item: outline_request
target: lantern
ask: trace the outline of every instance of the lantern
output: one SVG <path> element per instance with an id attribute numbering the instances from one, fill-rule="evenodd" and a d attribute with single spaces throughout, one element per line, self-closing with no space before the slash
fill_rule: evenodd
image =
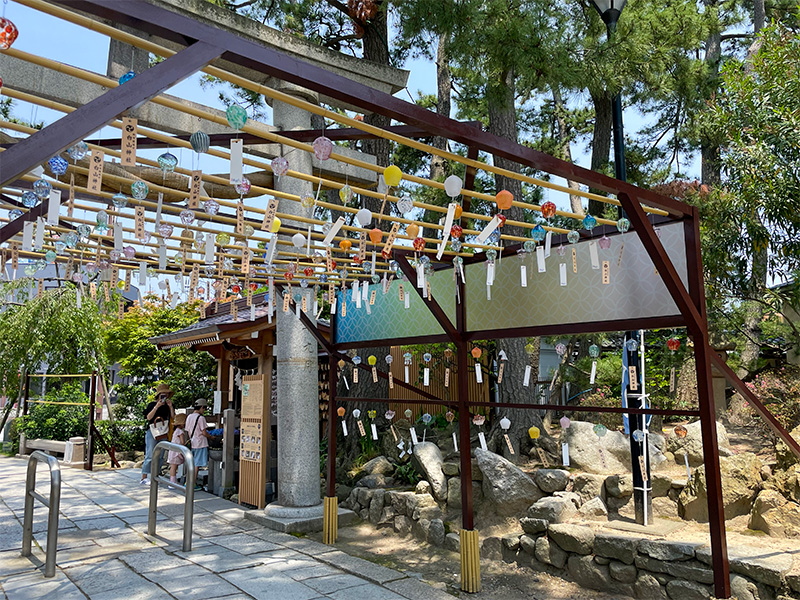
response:
<path id="1" fill-rule="evenodd" d="M 368 363 L 370 366 L 374 366 L 376 365 L 377 359 L 374 355 L 370 355 L 368 358 Z"/>
<path id="2" fill-rule="evenodd" d="M 504 416 L 499 422 L 500 426 L 503 431 L 507 431 L 510 427 L 511 423 L 509 419 L 508 418 Z"/>
<path id="3" fill-rule="evenodd" d="M 510 191 L 506 190 L 502 190 L 496 194 L 496 202 L 499 210 L 506 210 L 511 208 L 513 200 L 513 195 Z"/>
<path id="4" fill-rule="evenodd" d="M 564 416 L 560 419 L 560 424 L 563 429 L 566 429 L 570 427 L 571 423 L 570 419 L 568 417 Z"/>
<path id="5" fill-rule="evenodd" d="M 292 242 L 294 247 L 299 249 L 303 247 L 306 243 L 306 239 L 304 235 L 300 233 L 297 233 L 292 236 Z"/>
<path id="6" fill-rule="evenodd" d="M 588 213 L 584 218 L 582 222 L 584 228 L 590 231 L 597 225 L 597 219 Z"/>
<path id="7" fill-rule="evenodd" d="M 457 219 L 461 218 L 461 217 L 463 213 L 463 209 L 461 205 L 459 204 L 458 206 L 457 204 L 454 213 L 454 218 Z"/>
<path id="8" fill-rule="evenodd" d="M 271 231 L 272 233 L 276 233 L 280 230 L 281 224 L 281 220 L 277 217 L 275 217 L 272 224 Z"/>
<path id="9" fill-rule="evenodd" d="M 461 179 L 455 175 L 451 175 L 445 179 L 444 184 L 444 188 L 447 195 L 452 198 L 456 198 L 459 194 L 460 195 L 463 184 Z"/>
<path id="10" fill-rule="evenodd" d="M 411 211 L 414 207 L 413 202 L 410 198 L 406 196 L 401 196 L 396 205 L 399 212 L 403 214 L 406 214 Z"/>
<path id="11" fill-rule="evenodd" d="M 0 17 L 0 50 L 6 50 L 10 48 L 18 36 L 18 30 L 13 22 L 3 17 Z"/>
<path id="12" fill-rule="evenodd" d="M 247 113 L 245 109 L 238 105 L 234 104 L 226 109 L 226 118 L 230 127 L 237 130 L 242 129 L 247 120 Z"/>
<path id="13" fill-rule="evenodd" d="M 599 241 L 598 239 L 598 245 L 602 250 L 606 250 L 610 248 L 611 244 L 611 239 L 604 235 Z"/>
<path id="14" fill-rule="evenodd" d="M 391 165 L 386 167 L 383 174 L 385 182 L 390 187 L 394 187 L 398 186 L 402 178 L 402 172 L 398 166 Z"/>
<path id="15" fill-rule="evenodd" d="M 275 158 L 271 160 L 271 166 L 274 176 L 281 177 L 287 173 L 289 169 L 289 165 L 288 160 L 284 157 L 280 156 Z"/>
<path id="16" fill-rule="evenodd" d="M 210 147 L 210 137 L 205 132 L 198 130 L 190 136 L 189 141 L 192 148 L 198 154 L 207 152 Z"/>
<path id="17" fill-rule="evenodd" d="M 624 233 L 628 231 L 630 227 L 630 222 L 627 218 L 623 217 L 618 220 L 616 225 L 619 232 Z"/>
<path id="18" fill-rule="evenodd" d="M 234 185 L 235 191 L 241 196 L 245 195 L 250 192 L 251 186 L 250 180 L 243 176 L 241 180 L 237 180 Z"/>
<path id="19" fill-rule="evenodd" d="M 684 438 L 688 435 L 688 430 L 683 425 L 679 425 L 674 428 L 674 432 L 677 437 L 680 438 Z"/>
<path id="20" fill-rule="evenodd" d="M 339 196 L 341 200 L 344 204 L 348 203 L 353 197 L 353 191 L 349 185 L 345 184 L 339 191 Z"/>

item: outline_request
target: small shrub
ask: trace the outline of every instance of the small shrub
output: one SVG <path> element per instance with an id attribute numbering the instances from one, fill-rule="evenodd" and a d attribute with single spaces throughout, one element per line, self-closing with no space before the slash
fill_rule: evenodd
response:
<path id="1" fill-rule="evenodd" d="M 407 464 L 397 466 L 393 475 L 396 480 L 412 485 L 416 485 L 420 481 L 420 477 L 416 470 L 411 463 L 405 463 Z"/>
<path id="2" fill-rule="evenodd" d="M 120 452 L 141 451 L 145 451 L 145 421 L 129 420 L 117 420 L 113 422 L 107 421 L 96 421 L 96 425 L 107 444 L 113 445 L 116 451 Z M 96 444 L 95 449 L 100 449 Z"/>
<path id="3" fill-rule="evenodd" d="M 44 439 L 60 441 L 67 441 L 71 437 L 86 436 L 88 432 L 89 411 L 88 406 L 79 406 L 64 404 L 31 403 L 28 415 L 15 420 L 16 429 L 20 433 L 24 433 L 28 439 Z M 71 382 L 47 392 L 44 399 L 49 402 L 68 403 L 88 403 L 88 396 L 83 392 L 79 383 Z"/>

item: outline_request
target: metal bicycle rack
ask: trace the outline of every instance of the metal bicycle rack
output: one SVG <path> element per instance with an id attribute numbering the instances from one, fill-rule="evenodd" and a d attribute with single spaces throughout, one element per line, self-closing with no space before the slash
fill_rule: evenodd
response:
<path id="1" fill-rule="evenodd" d="M 34 498 L 49 508 L 47 534 L 45 573 L 46 578 L 55 576 L 61 485 L 61 474 L 58 459 L 38 450 L 30 454 L 27 472 L 25 496 L 22 549 L 22 556 L 30 556 L 32 552 L 33 522 Z M 37 466 L 40 461 L 48 464 L 50 475 L 50 492 L 49 499 L 42 496 L 35 491 L 36 475 Z"/>
<path id="2" fill-rule="evenodd" d="M 191 550 L 192 540 L 193 506 L 195 482 L 195 472 L 193 455 L 190 449 L 184 446 L 164 441 L 157 443 L 153 451 L 151 467 L 151 478 L 147 535 L 155 536 L 156 530 L 158 486 L 163 484 L 179 490 L 185 496 L 183 542 L 182 551 L 187 552 Z M 171 451 L 180 452 L 184 457 L 184 469 L 186 473 L 186 486 L 171 482 L 166 478 L 159 475 L 160 455 L 165 451 Z"/>

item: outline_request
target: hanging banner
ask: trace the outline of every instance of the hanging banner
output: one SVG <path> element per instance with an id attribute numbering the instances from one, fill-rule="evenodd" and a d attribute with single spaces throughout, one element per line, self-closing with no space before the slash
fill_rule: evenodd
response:
<path id="1" fill-rule="evenodd" d="M 62 194 L 61 190 L 52 189 L 50 193 L 49 198 L 47 218 L 47 223 L 50 225 L 57 225 L 59 221 L 59 216 Z"/>
<path id="2" fill-rule="evenodd" d="M 90 193 L 100 193 L 102 190 L 102 180 L 104 164 L 104 152 L 99 150 L 93 150 L 91 154 L 88 178 L 87 188 Z"/>
<path id="3" fill-rule="evenodd" d="M 194 170 L 191 175 L 190 184 L 190 194 L 188 202 L 188 209 L 195 209 L 199 208 L 199 204 L 202 184 L 202 171 L 198 170 Z"/>
<path id="4" fill-rule="evenodd" d="M 235 139 L 231 141 L 230 152 L 230 175 L 229 182 L 233 185 L 241 182 L 243 177 L 243 139 Z"/>
<path id="5" fill-rule="evenodd" d="M 137 119 L 128 117 L 124 117 L 122 120 L 123 123 L 122 128 L 121 163 L 124 166 L 136 166 L 137 140 Z"/>

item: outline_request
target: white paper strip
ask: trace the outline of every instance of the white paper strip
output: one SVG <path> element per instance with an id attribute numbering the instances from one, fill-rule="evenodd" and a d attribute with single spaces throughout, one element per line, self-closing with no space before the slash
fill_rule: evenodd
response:
<path id="1" fill-rule="evenodd" d="M 545 258 L 549 258 L 551 251 L 552 235 L 552 231 L 548 230 L 546 234 L 544 248 Z"/>
<path id="2" fill-rule="evenodd" d="M 480 363 L 476 363 L 475 366 L 476 382 L 480 384 L 481 383 L 483 383 L 481 365 Z"/>
<path id="3" fill-rule="evenodd" d="M 417 280 L 417 288 L 421 289 L 425 289 L 425 278 L 424 265 L 419 263 L 416 268 Z"/>
<path id="4" fill-rule="evenodd" d="M 243 139 L 236 139 L 231 141 L 230 152 L 230 183 L 233 184 L 241 182 L 243 175 Z"/>
<path id="5" fill-rule="evenodd" d="M 489 286 L 493 285 L 495 277 L 495 262 L 487 262 L 486 265 L 487 276 L 486 281 L 486 285 Z"/>
<path id="6" fill-rule="evenodd" d="M 121 251 L 123 246 L 123 231 L 122 224 L 119 220 L 115 223 L 114 230 L 114 247 L 116 251 Z"/>
<path id="7" fill-rule="evenodd" d="M 409 429 L 413 444 L 417 446 L 418 442 L 417 434 L 414 427 L 411 427 L 410 430 Z"/>
<path id="8" fill-rule="evenodd" d="M 277 234 L 273 233 L 269 243 L 266 261 L 267 265 L 271 265 L 273 261 L 275 252 L 278 244 Z"/>
<path id="9" fill-rule="evenodd" d="M 362 283 L 361 289 L 362 299 L 364 302 L 368 302 L 369 296 L 369 282 L 365 279 Z"/>
<path id="10" fill-rule="evenodd" d="M 28 221 L 23 224 L 23 233 L 22 250 L 28 252 L 33 251 L 33 241 L 34 229 L 35 223 L 32 221 Z"/>
<path id="11" fill-rule="evenodd" d="M 374 440 L 378 440 L 378 436 L 376 426 L 373 422 L 371 425 L 372 439 Z"/>
<path id="12" fill-rule="evenodd" d="M 590 385 L 594 385 L 596 376 L 597 362 L 593 360 L 590 376 Z"/>
<path id="13" fill-rule="evenodd" d="M 523 385 L 524 387 L 528 387 L 529 386 L 532 369 L 530 365 L 526 365 L 524 373 Z"/>
<path id="14" fill-rule="evenodd" d="M 570 466 L 569 451 L 569 445 L 565 441 L 562 445 L 562 462 L 563 466 Z"/>
<path id="15" fill-rule="evenodd" d="M 405 383 L 409 383 L 409 367 L 408 365 L 404 365 L 405 377 Z"/>
<path id="16" fill-rule="evenodd" d="M 484 432 L 479 432 L 478 435 L 481 447 L 484 451 L 488 451 L 488 447 L 487 446 Z"/>
<path id="17" fill-rule="evenodd" d="M 311 237 L 312 226 L 310 225 L 309 224 L 306 239 L 307 241 L 306 256 L 310 256 L 311 254 Z"/>
<path id="18" fill-rule="evenodd" d="M 429 380 L 430 370 L 427 366 L 424 370 L 423 385 L 425 386 L 429 386 Z"/>
<path id="19" fill-rule="evenodd" d="M 166 247 L 163 238 L 159 238 L 158 253 L 159 269 L 162 270 L 166 269 L 167 262 Z"/>
<path id="20" fill-rule="evenodd" d="M 589 246 L 591 265 L 593 270 L 600 270 L 600 265 L 597 242 L 595 241 L 590 241 Z"/>
<path id="21" fill-rule="evenodd" d="M 522 264 L 521 263 L 520 267 L 521 287 L 527 287 L 527 270 L 526 265 Z"/>
<path id="22" fill-rule="evenodd" d="M 36 223 L 36 230 L 34 244 L 34 250 L 41 250 L 44 242 L 45 226 L 45 219 L 41 217 L 38 217 Z"/>
<path id="23" fill-rule="evenodd" d="M 445 220 L 442 239 L 437 252 L 437 260 L 441 259 L 443 253 L 450 235 L 451 230 L 457 205 L 454 203 L 449 203 L 447 214 Z"/>
<path id="24" fill-rule="evenodd" d="M 567 286 L 567 267 L 566 263 L 560 263 L 560 284 L 563 288 Z"/>
<path id="25" fill-rule="evenodd" d="M 495 215 L 492 219 L 476 238 L 478 244 L 484 244 L 493 231 L 499 226 L 500 220 L 498 215 Z"/>
<path id="26" fill-rule="evenodd" d="M 339 217 L 325 237 L 323 241 L 323 246 L 326 247 L 329 245 L 342 227 L 344 225 L 345 221 L 344 217 Z"/>
<path id="27" fill-rule="evenodd" d="M 331 302 L 331 306 L 330 311 L 332 315 L 336 315 L 337 300 L 338 299 L 334 298 L 333 299 Z"/>
<path id="28" fill-rule="evenodd" d="M 61 190 L 51 190 L 49 197 L 47 220 L 47 223 L 51 225 L 57 225 L 59 221 L 59 215 L 61 199 L 62 194 Z"/>
<path id="29" fill-rule="evenodd" d="M 213 235 L 207 234 L 205 238 L 205 255 L 204 260 L 205 264 L 209 265 L 213 265 L 215 261 L 215 240 Z"/>
<path id="30" fill-rule="evenodd" d="M 544 246 L 537 246 L 536 250 L 538 271 L 540 273 L 546 272 L 545 255 Z"/>
<path id="31" fill-rule="evenodd" d="M 454 446 L 454 450 L 456 453 L 459 452 L 458 445 L 458 438 L 456 432 L 453 432 L 452 435 Z"/>
<path id="32" fill-rule="evenodd" d="M 348 436 L 348 432 L 346 423 L 343 419 L 341 423 L 342 425 L 343 434 L 345 437 Z"/>
<path id="33" fill-rule="evenodd" d="M 404 301 L 405 309 L 409 309 L 410 307 L 410 295 L 411 294 L 408 293 L 404 294 Z"/>
<path id="34" fill-rule="evenodd" d="M 80 285 L 77 290 L 76 293 L 76 305 L 77 309 L 81 309 L 82 307 L 82 285 Z"/>
<path id="35" fill-rule="evenodd" d="M 157 202 L 157 206 L 155 220 L 155 230 L 157 230 L 160 224 L 161 220 L 161 216 L 163 204 L 163 192 L 159 192 Z"/>
<path id="36" fill-rule="evenodd" d="M 250 307 L 250 321 L 254 321 L 255 319 L 255 304 L 251 304 Z"/>
<path id="37" fill-rule="evenodd" d="M 139 262 L 139 270 L 138 279 L 139 285 L 145 285 L 147 280 L 147 262 Z"/>

